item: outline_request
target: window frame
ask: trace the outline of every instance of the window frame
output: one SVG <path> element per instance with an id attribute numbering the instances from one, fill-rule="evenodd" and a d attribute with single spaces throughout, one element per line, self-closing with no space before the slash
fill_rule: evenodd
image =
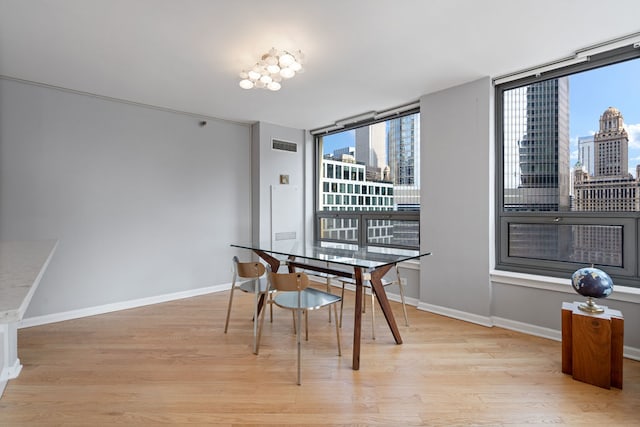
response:
<path id="1" fill-rule="evenodd" d="M 321 194 L 319 184 L 321 179 L 323 154 L 319 143 L 323 137 L 371 125 L 414 114 L 421 112 L 419 106 L 413 106 L 405 109 L 400 108 L 393 114 L 377 118 L 375 117 L 355 122 L 335 130 L 319 133 L 312 133 L 314 138 L 315 159 L 314 166 L 314 227 L 313 232 L 315 241 L 319 242 L 323 241 L 340 243 L 355 244 L 350 240 L 342 240 L 322 238 L 321 233 L 321 221 L 325 218 L 357 219 L 358 223 L 357 236 L 357 245 L 362 246 L 388 247 L 404 249 L 419 249 L 420 241 L 418 247 L 398 245 L 391 245 L 377 242 L 370 243 L 368 237 L 368 229 L 366 225 L 371 219 L 416 221 L 418 225 L 418 241 L 420 237 L 420 211 L 359 210 L 361 211 L 331 210 L 323 211 L 319 210 Z M 354 191 L 360 198 L 370 196 L 367 185 L 363 185 L 365 177 L 363 172 L 359 170 L 358 180 L 354 181 L 354 190 L 359 186 L 360 192 Z M 390 188 L 387 195 L 394 196 L 394 190 Z M 382 207 L 387 206 L 383 203 Z"/>
<path id="2" fill-rule="evenodd" d="M 495 153 L 496 157 L 495 168 L 496 177 L 495 182 L 495 270 L 568 278 L 577 269 L 586 266 L 581 263 L 510 257 L 508 251 L 508 229 L 510 223 L 523 223 L 540 224 L 557 223 L 563 225 L 622 225 L 622 267 L 603 266 L 602 269 L 607 271 L 617 285 L 640 287 L 639 266 L 638 255 L 640 251 L 640 212 L 576 211 L 505 211 L 504 206 L 505 153 L 504 144 L 504 93 L 509 90 L 556 78 L 563 77 L 631 60 L 640 60 L 640 49 L 628 46 L 591 56 L 588 61 L 560 68 L 495 85 Z"/>

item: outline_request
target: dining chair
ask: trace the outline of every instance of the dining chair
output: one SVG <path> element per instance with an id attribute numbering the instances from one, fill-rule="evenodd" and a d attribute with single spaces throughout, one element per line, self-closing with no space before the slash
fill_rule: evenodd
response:
<path id="1" fill-rule="evenodd" d="M 285 309 L 291 310 L 295 315 L 297 326 L 295 329 L 297 346 L 297 384 L 301 386 L 301 341 L 302 317 L 303 313 L 305 317 L 305 340 L 308 340 L 308 311 L 319 309 L 323 307 L 333 305 L 335 319 L 337 319 L 337 303 L 341 301 L 341 297 L 309 286 L 309 278 L 304 272 L 286 273 L 277 273 L 271 272 L 268 266 L 269 271 L 267 275 L 270 290 L 273 289 L 277 291 L 273 299 L 273 303 L 278 306 Z M 264 310 L 260 319 L 260 323 L 255 354 L 258 354 L 264 319 Z M 338 355 L 341 356 L 340 332 L 338 322 L 335 321 L 338 347 Z"/>
<path id="2" fill-rule="evenodd" d="M 391 281 L 384 278 L 382 280 L 382 285 L 386 287 L 394 284 L 398 284 L 400 295 L 406 327 L 409 326 L 408 317 L 406 307 L 404 291 L 404 283 L 400 276 L 398 264 L 393 267 L 395 267 L 396 279 Z M 370 294 L 371 298 L 372 330 L 372 339 L 376 340 L 375 333 L 375 296 L 369 280 L 363 282 L 363 291 L 362 295 L 363 299 L 363 313 L 366 312 L 366 302 L 367 290 Z M 341 299 L 345 298 L 344 297 L 345 284 L 350 284 L 355 286 L 355 279 L 342 277 L 338 279 L 342 285 Z M 339 324 L 342 325 L 342 319 L 343 303 L 341 300 L 340 307 L 340 313 Z"/>
<path id="3" fill-rule="evenodd" d="M 266 309 L 265 305 L 269 303 L 271 322 L 273 318 L 272 295 L 276 289 L 269 289 L 268 281 L 265 275 L 266 270 L 264 265 L 259 262 L 240 262 L 237 256 L 233 256 L 233 272 L 231 289 L 228 306 L 224 332 L 227 333 L 230 317 L 234 294 L 234 290 L 238 289 L 246 293 L 251 293 L 255 295 L 253 319 L 254 329 L 254 351 L 256 351 L 257 326 L 260 309 L 264 312 Z"/>

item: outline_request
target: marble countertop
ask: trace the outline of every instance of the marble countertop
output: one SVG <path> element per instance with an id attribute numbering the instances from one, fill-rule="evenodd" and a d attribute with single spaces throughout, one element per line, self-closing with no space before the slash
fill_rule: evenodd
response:
<path id="1" fill-rule="evenodd" d="M 50 260 L 57 246 L 57 240 L 45 240 L 41 241 L 0 241 L 0 323 L 16 322 L 21 320 Z"/>

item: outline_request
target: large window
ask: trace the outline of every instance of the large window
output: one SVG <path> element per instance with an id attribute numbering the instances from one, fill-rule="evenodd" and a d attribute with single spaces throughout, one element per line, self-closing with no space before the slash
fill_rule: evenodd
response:
<path id="1" fill-rule="evenodd" d="M 497 268 L 504 270 L 568 277 L 579 267 L 593 264 L 611 274 L 616 284 L 640 287 L 638 252 L 640 230 L 640 49 L 629 47 L 599 55 L 584 63 L 496 86 L 496 103 L 497 167 Z"/>
<path id="2" fill-rule="evenodd" d="M 317 217 L 316 228 L 317 240 L 351 243 L 366 245 L 419 248 L 420 170 L 419 140 L 420 136 L 420 114 L 414 110 L 407 114 L 383 121 L 373 122 L 337 132 L 317 136 L 318 152 L 318 168 Z"/>

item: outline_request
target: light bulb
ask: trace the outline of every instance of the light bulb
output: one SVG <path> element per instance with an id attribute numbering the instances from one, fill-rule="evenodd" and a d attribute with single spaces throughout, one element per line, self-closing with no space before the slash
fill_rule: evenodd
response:
<path id="1" fill-rule="evenodd" d="M 263 75 L 260 79 L 260 81 L 264 83 L 264 84 L 268 84 L 272 82 L 272 80 L 271 76 L 267 75 Z"/>
<path id="2" fill-rule="evenodd" d="M 292 70 L 297 72 L 298 71 L 302 68 L 302 65 L 299 63 L 294 61 L 294 62 L 289 65 L 289 69 L 290 67 Z"/>
<path id="3" fill-rule="evenodd" d="M 267 66 L 267 71 L 272 74 L 277 73 L 280 71 L 280 67 L 276 64 L 272 64 Z"/>
<path id="4" fill-rule="evenodd" d="M 239 86 L 244 89 L 250 89 L 254 87 L 254 83 L 250 80 L 246 79 L 244 79 L 239 82 Z"/>
<path id="5" fill-rule="evenodd" d="M 277 82 L 273 81 L 267 85 L 267 88 L 272 91 L 276 91 L 280 90 L 281 86 L 281 84 Z"/>
<path id="6" fill-rule="evenodd" d="M 280 71 L 280 76 L 286 79 L 292 78 L 295 74 L 295 71 L 290 68 L 282 68 Z"/>
<path id="7" fill-rule="evenodd" d="M 268 65 L 277 65 L 278 61 L 278 60 L 276 57 L 272 56 L 267 56 L 265 59 L 265 63 Z"/>
<path id="8" fill-rule="evenodd" d="M 258 72 L 254 70 L 252 70 L 248 72 L 248 75 L 249 79 L 254 80 L 254 81 L 259 79 L 261 76 L 262 75 Z"/>
<path id="9" fill-rule="evenodd" d="M 286 53 L 279 57 L 279 63 L 281 67 L 286 67 L 290 65 L 291 63 L 295 62 L 295 58 L 291 55 L 287 53 Z"/>
<path id="10" fill-rule="evenodd" d="M 247 79 L 248 77 L 248 73 L 245 71 L 243 71 L 239 73 L 239 77 L 242 79 Z"/>

